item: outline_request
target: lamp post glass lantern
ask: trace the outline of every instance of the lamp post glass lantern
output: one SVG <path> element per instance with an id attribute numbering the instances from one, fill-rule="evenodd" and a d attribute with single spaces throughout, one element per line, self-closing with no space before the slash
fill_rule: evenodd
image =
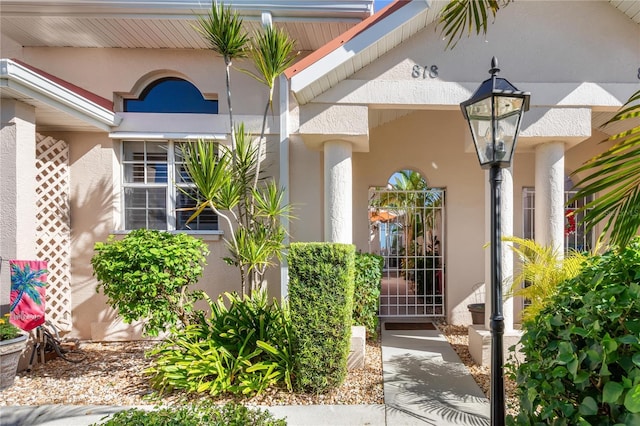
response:
<path id="1" fill-rule="evenodd" d="M 505 404 L 503 366 L 504 359 L 503 348 L 504 320 L 502 302 L 502 269 L 501 206 L 500 191 L 502 179 L 501 169 L 510 167 L 516 146 L 518 133 L 524 112 L 529 109 L 530 93 L 519 91 L 505 79 L 495 76 L 499 72 L 497 59 L 493 56 L 490 70 L 491 78 L 483 82 L 470 99 L 460 104 L 464 117 L 468 121 L 472 137 L 480 165 L 484 169 L 490 169 L 491 199 L 491 332 L 492 339 L 491 350 L 491 426 L 501 426 L 505 424 Z"/>
<path id="2" fill-rule="evenodd" d="M 515 148 L 517 136 L 524 111 L 529 109 L 529 93 L 519 91 L 505 79 L 496 77 L 496 74 L 500 71 L 497 67 L 497 60 L 494 56 L 491 65 L 491 78 L 484 81 L 469 100 L 461 103 L 462 112 L 469 125 L 480 164 L 484 170 L 496 165 L 502 168 L 510 166 Z"/>

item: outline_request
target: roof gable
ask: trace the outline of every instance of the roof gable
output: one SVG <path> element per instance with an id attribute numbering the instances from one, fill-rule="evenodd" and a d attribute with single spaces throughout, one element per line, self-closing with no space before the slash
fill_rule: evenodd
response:
<path id="1" fill-rule="evenodd" d="M 415 34 L 438 20 L 440 11 L 450 0 L 396 0 L 396 1 L 352 29 L 316 51 L 288 69 L 285 74 L 291 81 L 291 88 L 300 104 L 305 104 L 358 72 Z M 640 23 L 640 1 L 632 0 L 608 0 L 607 3 L 624 13 L 636 23 Z"/>

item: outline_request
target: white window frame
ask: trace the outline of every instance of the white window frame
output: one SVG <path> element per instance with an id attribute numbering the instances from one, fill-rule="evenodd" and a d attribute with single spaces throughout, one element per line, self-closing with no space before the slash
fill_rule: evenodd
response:
<path id="1" fill-rule="evenodd" d="M 166 229 L 162 229 L 171 232 L 182 232 L 191 234 L 206 235 L 222 235 L 223 231 L 219 229 L 221 223 L 218 222 L 218 230 L 180 230 L 176 229 L 176 206 L 178 190 L 176 183 L 175 168 L 176 170 L 175 145 L 181 143 L 191 143 L 186 140 L 164 139 L 150 138 L 152 139 L 129 138 L 120 140 L 119 146 L 120 194 L 121 213 L 120 214 L 121 232 L 127 233 L 134 229 L 126 229 L 126 210 L 125 192 L 127 188 L 161 188 L 165 189 L 166 199 Z M 125 164 L 135 163 L 135 161 L 125 161 L 124 148 L 127 142 L 144 142 L 144 163 L 146 169 L 147 157 L 147 143 L 167 143 L 167 183 L 147 183 L 125 182 Z M 179 186 L 194 187 L 194 185 L 182 184 Z"/>

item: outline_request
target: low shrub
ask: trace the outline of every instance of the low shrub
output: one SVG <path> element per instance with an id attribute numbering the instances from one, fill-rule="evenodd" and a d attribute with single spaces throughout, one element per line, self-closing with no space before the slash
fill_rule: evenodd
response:
<path id="1" fill-rule="evenodd" d="M 379 299 L 381 282 L 384 263 L 384 258 L 378 255 L 367 253 L 356 253 L 355 258 L 355 272 L 354 291 L 352 320 L 354 325 L 362 325 L 366 327 L 368 337 L 374 339 L 377 337 Z"/>
<path id="2" fill-rule="evenodd" d="M 524 334 L 521 340 L 525 360 L 522 364 L 508 366 L 516 382 L 521 411 L 518 416 L 509 420 L 511 424 L 596 425 L 623 424 L 640 424 L 640 237 L 636 239 L 622 252 L 610 251 L 601 256 L 594 256 L 585 263 L 577 276 L 559 284 L 556 292 L 537 316 L 523 323 Z"/>
<path id="3" fill-rule="evenodd" d="M 115 414 L 106 421 L 99 424 L 106 426 L 138 426 L 142 425 L 149 426 L 244 426 L 248 425 L 257 426 L 286 426 L 287 422 L 283 419 L 276 419 L 269 411 L 258 409 L 251 409 L 239 404 L 229 403 L 221 407 L 210 404 L 190 405 L 178 408 L 158 408 L 152 411 L 148 411 L 136 408 L 122 411 Z"/>
<path id="4" fill-rule="evenodd" d="M 144 320 L 143 330 L 147 335 L 155 336 L 173 326 L 190 324 L 195 318 L 194 303 L 204 297 L 203 291 L 190 291 L 189 287 L 201 277 L 206 257 L 209 253 L 207 245 L 201 240 L 183 233 L 172 234 L 155 230 L 139 229 L 129 233 L 121 241 L 110 236 L 106 243 L 100 242 L 95 244 L 95 254 L 91 260 L 95 276 L 99 281 L 96 291 L 103 290 L 110 304 L 126 322 Z"/>
<path id="5" fill-rule="evenodd" d="M 206 392 L 212 395 L 227 393 L 246 395 L 258 394 L 269 387 L 283 384 L 291 391 L 293 365 L 291 345 L 291 324 L 287 306 L 282 307 L 275 301 L 268 303 L 266 291 L 255 291 L 252 295 L 241 297 L 235 294 L 225 293 L 226 301 L 221 297 L 214 303 L 210 303 L 211 315 L 201 324 L 188 325 L 184 330 L 175 330 L 168 339 L 149 352 L 154 362 L 145 372 L 151 376 L 152 385 L 162 393 L 179 389 L 189 392 Z"/>
<path id="6" fill-rule="evenodd" d="M 345 380 L 347 369 L 347 357 L 349 352 L 353 303 L 354 269 L 355 247 L 351 245 L 326 243 L 292 243 L 288 255 L 290 280 L 289 285 L 289 296 L 295 357 L 294 363 L 295 387 L 300 390 L 318 393 L 338 386 Z"/>

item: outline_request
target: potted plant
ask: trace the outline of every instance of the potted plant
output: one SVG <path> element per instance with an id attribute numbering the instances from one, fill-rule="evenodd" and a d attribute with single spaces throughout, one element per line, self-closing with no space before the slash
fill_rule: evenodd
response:
<path id="1" fill-rule="evenodd" d="M 9 322 L 9 314 L 5 314 L 0 320 L 0 390 L 10 387 L 14 381 L 20 357 L 26 345 L 28 335 L 24 333 L 19 329 Z"/>

